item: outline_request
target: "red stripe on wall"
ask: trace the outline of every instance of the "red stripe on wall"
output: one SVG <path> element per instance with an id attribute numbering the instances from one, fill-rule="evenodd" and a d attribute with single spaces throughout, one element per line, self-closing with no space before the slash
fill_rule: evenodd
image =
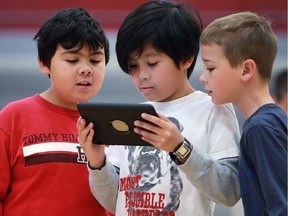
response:
<path id="1" fill-rule="evenodd" d="M 13 1 L 0 1 L 0 29 L 19 29 L 39 28 L 47 18 L 60 9 L 72 7 L 82 7 L 88 10 L 93 16 L 99 20 L 106 29 L 117 29 L 125 17 L 133 8 L 146 1 L 142 0 L 123 0 L 119 1 L 111 0 L 100 1 L 90 0 L 75 0 L 71 1 L 65 0 L 60 1 L 56 0 L 25 0 L 15 0 Z M 199 11 L 203 20 L 204 27 L 206 25 L 216 18 L 235 12 L 244 11 L 248 10 L 265 16 L 272 20 L 274 29 L 279 30 L 287 30 L 287 4 L 286 0 L 279 0 L 275 1 L 267 0 L 219 0 L 215 1 L 207 0 L 192 0 L 193 3 Z"/>

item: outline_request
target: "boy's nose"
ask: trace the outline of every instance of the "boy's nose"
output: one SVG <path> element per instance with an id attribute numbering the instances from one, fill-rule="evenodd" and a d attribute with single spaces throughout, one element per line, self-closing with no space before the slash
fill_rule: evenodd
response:
<path id="1" fill-rule="evenodd" d="M 92 73 L 94 71 L 91 69 L 92 68 L 87 65 L 84 65 L 86 66 L 82 66 L 80 69 L 80 73 L 83 74 L 84 74 L 88 75 Z"/>
<path id="2" fill-rule="evenodd" d="M 142 79 L 147 79 L 151 76 L 150 75 L 148 71 L 144 69 L 140 69 L 139 72 L 139 78 Z"/>
<path id="3" fill-rule="evenodd" d="M 205 84 L 207 81 L 205 77 L 204 72 L 202 72 L 199 78 L 199 81 Z"/>

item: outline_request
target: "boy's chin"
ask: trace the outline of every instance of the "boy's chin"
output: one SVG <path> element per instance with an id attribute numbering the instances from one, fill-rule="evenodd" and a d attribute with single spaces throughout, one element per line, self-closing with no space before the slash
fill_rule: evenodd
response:
<path id="1" fill-rule="evenodd" d="M 93 97 L 82 97 L 77 99 L 77 103 L 80 102 L 87 102 Z"/>
<path id="2" fill-rule="evenodd" d="M 216 105 L 220 105 L 225 103 L 227 103 L 220 100 L 213 97 L 212 98 L 212 103 Z"/>
<path id="3" fill-rule="evenodd" d="M 150 97 L 146 97 L 143 95 L 142 94 L 143 98 L 147 101 L 154 102 L 161 102 L 161 100 L 157 98 Z"/>

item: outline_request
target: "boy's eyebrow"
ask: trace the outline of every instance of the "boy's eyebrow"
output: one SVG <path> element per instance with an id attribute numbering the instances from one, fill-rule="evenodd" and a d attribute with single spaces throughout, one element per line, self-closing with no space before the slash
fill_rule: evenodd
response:
<path id="1" fill-rule="evenodd" d="M 209 62 L 211 60 L 207 59 L 206 59 L 202 57 L 202 61 L 205 62 Z"/>
<path id="2" fill-rule="evenodd" d="M 151 54 L 147 54 L 146 57 L 148 57 L 153 56 L 151 57 L 156 56 L 161 56 L 161 54 L 157 53 L 153 53 Z"/>
<path id="3" fill-rule="evenodd" d="M 149 51 L 151 52 L 146 53 L 145 57 L 156 56 L 160 56 L 161 54 L 159 52 L 153 51 Z"/>
<path id="4" fill-rule="evenodd" d="M 160 53 L 152 52 L 150 53 L 148 53 L 143 56 L 143 57 L 147 57 L 145 58 L 150 57 L 153 56 L 151 57 L 156 56 L 161 56 L 161 54 Z M 134 57 L 131 56 L 129 59 L 129 61 L 133 61 L 138 59 L 140 56 L 141 55 L 137 55 L 137 58 L 136 56 Z"/>
<path id="5" fill-rule="evenodd" d="M 104 55 L 104 50 L 98 50 L 96 51 L 95 51 L 89 54 L 92 55 Z"/>
<path id="6" fill-rule="evenodd" d="M 202 56 L 202 61 L 205 62 L 212 62 L 212 63 L 216 61 L 212 61 L 214 60 L 207 58 L 203 58 Z"/>
<path id="7" fill-rule="evenodd" d="M 76 49 L 78 50 L 67 50 L 62 53 L 62 55 L 69 54 L 77 54 L 75 53 L 80 54 L 81 54 L 80 50 Z M 97 49 L 99 50 L 90 53 L 90 56 L 95 55 L 104 55 L 104 50 L 101 50 Z"/>

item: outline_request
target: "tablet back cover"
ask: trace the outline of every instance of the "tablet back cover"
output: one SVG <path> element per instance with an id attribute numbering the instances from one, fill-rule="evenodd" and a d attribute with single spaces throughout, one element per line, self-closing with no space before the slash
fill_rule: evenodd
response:
<path id="1" fill-rule="evenodd" d="M 142 112 L 148 113 L 152 115 L 157 115 L 153 106 L 149 104 L 128 104 L 105 103 L 89 102 L 81 102 L 76 105 L 83 119 L 85 119 L 87 124 L 93 121 L 95 133 L 92 141 L 96 144 L 123 145 L 148 146 L 146 145 L 152 145 L 142 140 L 140 135 L 136 134 L 134 131 L 134 120 L 140 120 L 144 121 L 141 117 Z"/>

